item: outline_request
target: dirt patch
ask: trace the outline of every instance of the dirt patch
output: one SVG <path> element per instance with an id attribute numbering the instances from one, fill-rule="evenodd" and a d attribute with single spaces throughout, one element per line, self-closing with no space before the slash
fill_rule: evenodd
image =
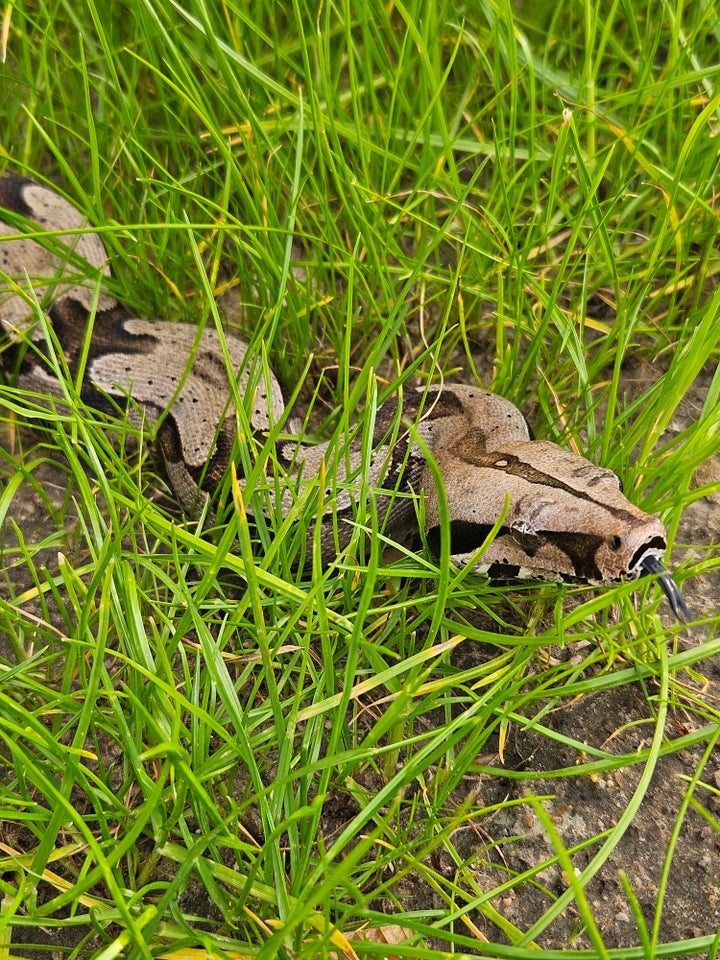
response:
<path id="1" fill-rule="evenodd" d="M 685 811 L 677 836 L 672 836 L 689 782 L 700 764 L 703 743 L 661 758 L 641 805 L 604 865 L 584 888 L 589 906 L 607 948 L 636 945 L 640 937 L 623 875 L 651 928 L 661 885 L 666 883 L 658 929 L 660 941 L 678 941 L 710 933 L 720 926 L 720 854 L 716 832 L 692 806 Z M 638 683 L 558 705 L 544 720 L 559 738 L 516 728 L 503 753 L 504 770 L 533 773 L 532 793 L 551 797 L 544 805 L 564 846 L 580 845 L 620 822 L 643 773 L 643 764 L 625 764 L 614 773 L 588 777 L 579 765 L 578 776 L 544 777 L 547 772 L 562 769 L 582 761 L 576 749 L 561 744 L 562 737 L 628 755 L 647 745 L 654 729 L 646 694 Z M 492 889 L 512 875 L 532 869 L 552 857 L 554 851 L 546 830 L 531 804 L 511 805 L 502 802 L 527 797 L 529 781 L 469 772 L 463 788 L 452 801 L 460 806 L 471 789 L 482 804 L 502 804 L 481 826 L 473 822 L 455 832 L 451 839 L 457 857 L 437 853 L 433 868 L 451 876 L 457 863 L 474 862 L 473 873 L 478 889 Z M 37 484 L 21 483 L 13 498 L 13 519 L 21 535 L 8 522 L 1 535 L 5 552 L 21 542 L 47 544 L 34 563 L 56 572 L 58 551 L 73 551 L 75 515 L 68 510 L 65 531 L 54 527 L 50 508 L 60 511 L 67 502 L 68 486 L 63 466 L 48 461 L 32 472 Z M 569 887 L 559 867 L 552 865 L 491 903 L 498 916 L 527 931 Z M 687 507 L 679 540 L 699 546 L 682 555 L 699 559 L 712 531 L 720 530 L 720 496 L 709 496 Z M 593 941 L 574 903 L 570 903 L 536 939 L 545 948 L 589 948 Z M 406 910 L 429 911 L 446 909 L 440 897 L 418 877 L 406 877 L 392 889 Z M 15 931 L 15 944 L 72 948 L 92 931 L 71 926 L 65 929 Z M 322 834 L 332 839 L 358 812 L 353 800 L 341 793 L 328 798 L 323 811 Z M 720 575 L 697 577 L 685 589 L 693 613 L 715 612 L 720 591 Z M 10 599 L 29 587 L 27 567 L 18 559 L 4 566 L 2 594 Z M 692 390 L 671 429 L 680 432 L 701 407 L 709 385 L 709 375 Z M 707 703 L 720 701 L 720 667 L 715 660 L 700 665 L 707 684 L 702 694 Z M 468 923 L 490 939 L 502 942 L 504 934 L 482 909 L 468 915 Z M 212 918 L 206 891 L 188 887 L 186 907 L 198 917 Z M 673 740 L 692 730 L 692 716 L 670 714 L 666 734 Z M 31 840 L 23 829 L 5 822 L 2 840 L 20 851 Z M 603 841 L 597 840 L 573 855 L 573 869 L 578 873 L 587 867 Z M 23 608 L 42 623 L 60 616 L 53 603 Z M 720 784 L 720 760 L 711 756 L 702 778 L 716 787 Z M 0 653 L 11 664 L 16 657 L 16 641 L 9 635 L 0 637 Z M 717 460 L 706 463 L 701 482 L 719 479 L 720 471 Z M 706 808 L 720 818 L 720 801 L 710 796 Z M 398 905 L 389 901 L 375 906 L 395 914 Z M 672 868 L 664 877 L 664 865 L 672 845 Z M 45 956 L 27 947 L 25 956 Z M 688 642 L 702 643 L 699 630 Z M 460 649 L 460 657 L 479 653 Z M 558 655 L 572 656 L 571 648 Z"/>

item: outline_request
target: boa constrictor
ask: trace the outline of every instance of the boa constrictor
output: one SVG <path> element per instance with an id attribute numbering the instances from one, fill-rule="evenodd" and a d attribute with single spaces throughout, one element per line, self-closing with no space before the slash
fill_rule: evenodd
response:
<path id="1" fill-rule="evenodd" d="M 677 617 L 689 616 L 680 591 L 661 563 L 667 543 L 664 525 L 624 498 L 617 475 L 550 442 L 532 440 L 523 414 L 509 401 L 475 386 L 457 384 L 408 392 L 401 405 L 393 398 L 378 408 L 371 445 L 357 439 L 335 459 L 338 478 L 329 510 L 320 516 L 322 550 L 326 560 L 349 542 L 358 491 L 374 489 L 380 523 L 391 538 L 401 539 L 417 533 L 417 506 L 410 495 L 423 491 L 426 540 L 434 547 L 449 533 L 451 558 L 459 564 L 473 562 L 479 572 L 501 579 L 532 578 L 606 585 L 648 574 L 655 574 Z M 170 484 L 188 511 L 217 486 L 233 454 L 238 422 L 232 396 L 245 397 L 249 426 L 261 435 L 272 427 L 285 409 L 276 378 L 252 378 L 246 363 L 246 345 L 237 338 L 185 325 L 139 318 L 101 288 L 103 277 L 109 276 L 108 255 L 98 234 L 88 231 L 85 216 L 55 191 L 14 173 L 0 176 L 0 205 L 6 212 L 0 222 L 0 321 L 11 338 L 25 350 L 15 361 L 22 389 L 62 397 L 58 384 L 43 357 L 43 329 L 37 322 L 35 298 L 42 304 L 73 377 L 84 363 L 82 398 L 98 408 L 131 400 L 157 428 L 156 436 Z M 327 444 L 317 445 L 277 443 L 277 456 L 297 482 L 316 481 L 330 452 Z M 495 538 L 478 559 L 478 550 L 504 512 L 504 521 Z M 430 450 L 445 489 L 441 499 L 425 451 Z M 237 392 L 232 393 L 228 374 L 236 379 Z M 293 494 L 285 493 L 282 506 L 287 507 Z M 442 498 L 450 516 L 443 521 Z"/>

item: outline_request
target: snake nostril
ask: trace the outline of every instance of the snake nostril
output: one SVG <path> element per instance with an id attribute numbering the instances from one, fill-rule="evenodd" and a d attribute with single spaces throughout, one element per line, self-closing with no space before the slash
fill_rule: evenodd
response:
<path id="1" fill-rule="evenodd" d="M 616 552 L 621 548 L 622 544 L 622 539 L 619 535 L 615 535 L 610 538 L 609 543 L 610 549 Z"/>

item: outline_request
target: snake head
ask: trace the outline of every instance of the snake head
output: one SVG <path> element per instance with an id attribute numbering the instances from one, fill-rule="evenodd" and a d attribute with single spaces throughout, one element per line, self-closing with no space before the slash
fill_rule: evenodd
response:
<path id="1" fill-rule="evenodd" d="M 656 575 L 678 619 L 690 616 L 677 586 L 661 563 L 666 549 L 666 529 L 659 519 L 639 509 L 623 495 L 617 475 L 547 441 L 513 442 L 485 452 L 470 432 L 457 443 L 435 455 L 444 483 L 448 512 L 451 556 L 459 564 L 473 562 L 478 571 L 500 579 L 524 578 L 608 585 L 650 574 Z M 429 544 L 437 547 L 443 534 L 437 495 L 426 482 L 426 532 Z M 494 539 L 478 558 L 478 551 L 501 516 L 504 520 Z"/>

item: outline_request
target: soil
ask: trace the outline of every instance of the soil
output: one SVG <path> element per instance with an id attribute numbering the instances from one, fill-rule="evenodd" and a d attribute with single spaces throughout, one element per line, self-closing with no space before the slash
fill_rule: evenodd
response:
<path id="1" fill-rule="evenodd" d="M 652 921 L 665 859 L 688 782 L 698 767 L 704 744 L 661 758 L 641 807 L 603 868 L 586 887 L 587 900 L 607 948 L 638 945 L 638 927 L 621 877 L 626 876 L 649 925 Z M 542 773 L 576 763 L 576 752 L 530 730 L 516 730 L 504 749 L 504 768 L 533 772 L 539 777 L 532 782 L 533 793 L 552 797 L 545 806 L 564 844 L 576 844 L 615 824 L 622 817 L 642 772 L 642 765 L 626 766 L 609 776 L 545 779 Z M 677 941 L 714 933 L 720 926 L 720 852 L 717 832 L 692 807 L 686 811 L 675 846 L 659 928 L 660 942 Z M 513 871 L 522 872 L 553 855 L 546 829 L 529 805 L 505 805 L 480 825 L 472 822 L 451 837 L 457 857 L 437 856 L 434 868 L 451 876 L 457 863 L 475 859 L 477 889 L 492 889 Z M 653 724 L 637 723 L 648 719 L 648 697 L 638 686 L 605 691 L 556 706 L 545 720 L 554 730 L 597 747 L 612 744 L 619 754 L 647 745 Z M 41 487 L 22 482 L 13 498 L 13 518 L 27 543 L 37 543 L 55 533 L 43 495 L 59 508 L 68 494 L 63 466 L 49 461 L 33 472 Z M 537 884 L 527 884 L 492 903 L 498 914 L 522 929 L 527 929 L 549 908 L 550 894 L 559 895 L 567 888 L 567 878 L 555 867 L 544 870 Z M 697 559 L 706 545 L 717 543 L 720 526 L 720 496 L 710 496 L 687 507 L 677 541 L 697 545 Z M 543 948 L 576 949 L 593 946 L 575 905 L 571 904 L 539 938 Z M 472 792 L 485 805 L 519 797 L 528 784 L 514 778 L 468 773 L 458 805 Z M 89 936 L 84 949 L 91 954 L 96 944 L 89 929 L 73 927 L 26 930 L 28 944 L 67 949 Z M 417 877 L 408 876 L 393 888 L 406 910 L 433 911 L 445 909 L 442 899 Z M 685 587 L 694 613 L 715 615 L 720 589 L 719 575 L 696 578 Z M 356 812 L 352 798 L 339 794 L 326 803 L 323 831 L 334 835 Z M 710 382 L 710 370 L 688 396 L 671 429 L 679 433 L 701 407 Z M 716 659 L 704 661 L 699 668 L 707 682 L 702 695 L 705 702 L 720 702 L 720 665 Z M 27 569 L 20 565 L 4 570 L 3 595 L 16 597 L 26 586 Z M 183 907 L 200 916 L 208 916 L 207 894 L 189 885 Z M 3 842 L 21 851 L 29 837 L 8 821 L 0 826 Z M 693 729 L 692 716 L 672 714 L 668 721 L 668 737 L 675 738 Z M 497 928 L 479 913 L 469 915 L 468 922 L 490 939 L 502 938 Z M 720 756 L 714 755 L 704 769 L 703 781 L 720 788 Z M 502 848 L 502 856 L 477 856 L 494 842 L 510 837 L 516 838 Z M 598 849 L 596 844 L 574 856 L 574 868 L 580 871 Z M 708 462 L 701 481 L 720 480 L 720 462 Z M 48 546 L 43 559 L 50 571 L 57 568 L 57 546 Z M 12 663 L 15 654 L 7 637 L 0 637 L 0 654 Z M 720 819 L 720 791 L 706 803 L 713 816 Z M 701 628 L 686 639 L 691 645 L 704 642 Z M 389 902 L 375 906 L 395 914 L 398 905 Z M 5 544 L 15 536 L 8 524 L 3 534 Z M 44 620 L 45 613 L 38 607 L 33 613 Z M 48 955 L 25 950 L 23 956 Z M 460 647 L 457 657 L 470 655 Z M 16 929 L 16 946 L 23 932 Z M 0 442 L 9 444 L 9 433 Z"/>

